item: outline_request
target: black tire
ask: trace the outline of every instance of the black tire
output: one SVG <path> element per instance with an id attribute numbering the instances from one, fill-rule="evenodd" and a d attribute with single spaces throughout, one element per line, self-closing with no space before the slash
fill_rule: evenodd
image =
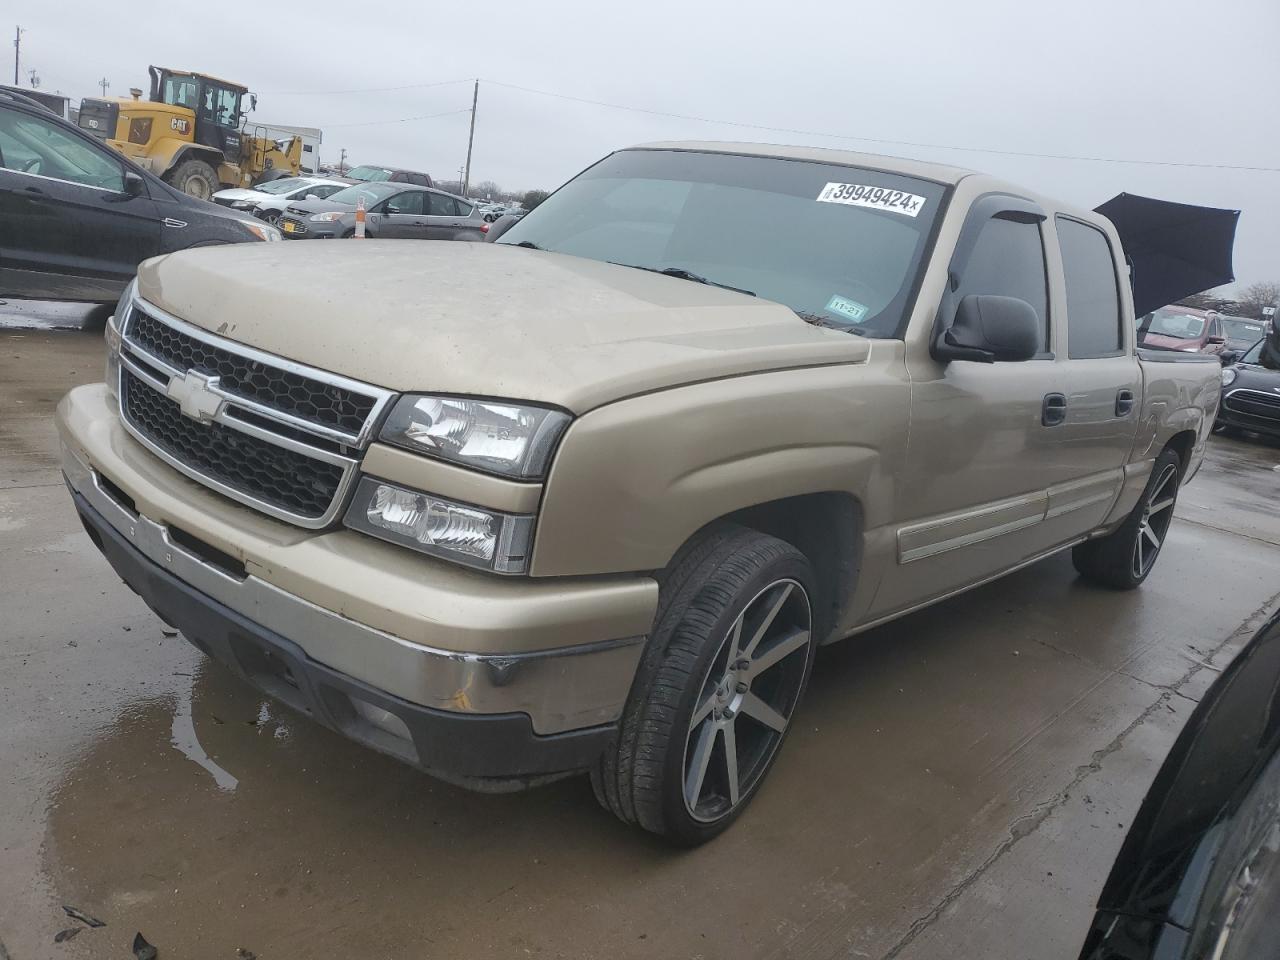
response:
<path id="1" fill-rule="evenodd" d="M 283 212 L 275 210 L 269 210 L 257 212 L 257 216 L 269 225 L 280 229 L 283 216 Z"/>
<path id="2" fill-rule="evenodd" d="M 703 843 L 722 832 L 739 816 L 758 789 L 778 753 L 809 678 L 816 641 L 811 635 L 814 574 L 806 557 L 789 543 L 742 527 L 725 525 L 707 533 L 678 559 L 663 582 L 654 626 L 620 723 L 618 737 L 590 775 L 598 801 L 621 819 L 687 847 Z M 782 727 L 759 721 L 762 701 Z M 692 771 L 701 756 L 700 773 Z M 735 631 L 740 618 L 747 625 Z M 803 632 L 803 647 L 795 645 Z"/>
<path id="3" fill-rule="evenodd" d="M 355 229 L 351 228 L 342 233 L 341 236 L 342 239 L 351 239 L 355 237 Z M 366 239 L 370 236 L 366 229 Z"/>
<path id="4" fill-rule="evenodd" d="M 1176 451 L 1166 448 L 1156 460 L 1150 478 L 1137 504 L 1121 526 L 1109 535 L 1077 545 L 1072 552 L 1073 564 L 1081 576 L 1091 582 L 1114 589 L 1125 590 L 1134 589 L 1146 579 L 1158 558 L 1171 521 L 1182 473 L 1183 464 Z"/>
<path id="5" fill-rule="evenodd" d="M 212 194 L 221 188 L 214 167 L 202 159 L 189 159 L 180 163 L 165 176 L 166 182 L 185 193 L 200 199 L 211 200 Z"/>

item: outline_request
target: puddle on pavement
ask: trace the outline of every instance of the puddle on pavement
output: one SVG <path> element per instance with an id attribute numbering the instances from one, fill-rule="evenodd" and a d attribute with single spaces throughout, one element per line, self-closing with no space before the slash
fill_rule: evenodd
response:
<path id="1" fill-rule="evenodd" d="M 200 742 L 195 730 L 192 714 L 191 692 L 189 688 L 180 693 L 173 715 L 171 738 L 171 743 L 179 752 L 208 772 L 220 789 L 230 792 L 236 789 L 239 782 L 237 778 L 210 758 Z M 265 713 L 266 707 L 265 702 L 263 708 Z"/>

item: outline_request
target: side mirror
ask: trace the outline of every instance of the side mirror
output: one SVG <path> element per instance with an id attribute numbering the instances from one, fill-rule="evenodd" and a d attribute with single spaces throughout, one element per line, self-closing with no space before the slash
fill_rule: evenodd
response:
<path id="1" fill-rule="evenodd" d="M 383 208 L 383 212 L 388 215 L 395 215 L 400 213 L 401 211 L 399 207 L 394 205 L 389 204 Z"/>
<path id="2" fill-rule="evenodd" d="M 126 170 L 124 174 L 123 183 L 123 193 L 130 197 L 137 197 L 145 194 L 145 183 L 142 177 L 135 172 Z"/>
<path id="3" fill-rule="evenodd" d="M 940 332 L 931 347 L 931 353 L 935 359 L 944 362 L 952 360 L 969 360 L 984 362 L 1030 360 L 1040 349 L 1041 324 L 1034 308 L 1027 302 L 1017 298 L 998 296 L 968 295 L 961 300 L 952 324 Z"/>
<path id="4" fill-rule="evenodd" d="M 1220 345 L 1226 343 L 1226 338 L 1222 336 L 1212 335 L 1206 339 L 1207 345 Z"/>
<path id="5" fill-rule="evenodd" d="M 1218 355 L 1222 366 L 1228 366 L 1237 362 L 1240 356 L 1240 351 L 1228 349 L 1221 351 Z"/>

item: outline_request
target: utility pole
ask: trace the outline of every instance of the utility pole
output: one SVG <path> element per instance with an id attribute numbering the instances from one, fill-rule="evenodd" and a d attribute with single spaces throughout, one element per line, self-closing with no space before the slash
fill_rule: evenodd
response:
<path id="1" fill-rule="evenodd" d="M 101 88 L 103 97 L 105 98 L 107 90 L 109 86 L 109 82 L 105 77 L 97 83 Z"/>
<path id="2" fill-rule="evenodd" d="M 15 26 L 15 36 L 14 45 L 15 49 L 14 60 L 14 85 L 19 85 L 20 38 L 24 30 L 19 26 Z"/>
<path id="3" fill-rule="evenodd" d="M 34 89 L 38 88 L 40 83 L 38 72 L 35 68 L 31 68 L 26 71 L 30 82 L 30 86 Z"/>
<path id="4" fill-rule="evenodd" d="M 346 169 L 345 158 L 347 154 L 346 148 L 340 148 L 340 157 L 338 167 L 338 171 L 339 175 L 345 175 Z"/>
<path id="5" fill-rule="evenodd" d="M 478 100 L 478 78 L 474 81 L 473 96 L 473 101 L 471 113 L 467 154 L 461 194 L 466 197 L 469 193 L 469 182 L 476 117 L 476 108 Z"/>

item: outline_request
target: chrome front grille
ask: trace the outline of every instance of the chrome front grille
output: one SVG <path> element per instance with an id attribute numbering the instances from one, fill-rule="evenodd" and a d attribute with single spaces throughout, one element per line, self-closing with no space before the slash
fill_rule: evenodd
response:
<path id="1" fill-rule="evenodd" d="M 1268 419 L 1280 420 L 1280 393 L 1269 393 L 1247 389 L 1237 389 L 1227 393 L 1223 401 L 1224 405 L 1228 410 L 1250 416 Z"/>
<path id="2" fill-rule="evenodd" d="M 311 528 L 326 527 L 338 519 L 355 479 L 360 457 L 393 393 L 275 356 L 211 334 L 136 298 L 123 318 L 116 318 L 122 334 L 120 382 L 117 386 L 123 422 L 130 433 L 170 465 L 210 488 L 273 517 Z"/>

